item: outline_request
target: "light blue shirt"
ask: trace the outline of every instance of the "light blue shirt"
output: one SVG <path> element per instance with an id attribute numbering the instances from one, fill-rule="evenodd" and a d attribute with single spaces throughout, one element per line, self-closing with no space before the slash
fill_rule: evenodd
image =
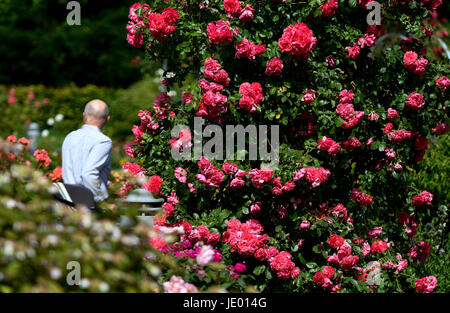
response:
<path id="1" fill-rule="evenodd" d="M 102 201 L 108 198 L 107 188 L 109 184 L 109 178 L 111 167 L 111 158 L 112 142 L 110 138 L 103 134 L 99 128 L 95 126 L 85 124 L 79 129 L 68 134 L 63 142 L 62 151 L 62 162 L 63 180 L 65 184 L 77 184 L 85 186 L 92 191 L 96 202 Z"/>

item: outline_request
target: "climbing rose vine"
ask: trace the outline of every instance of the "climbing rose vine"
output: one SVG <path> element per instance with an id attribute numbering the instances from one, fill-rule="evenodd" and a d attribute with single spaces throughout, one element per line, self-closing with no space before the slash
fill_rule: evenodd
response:
<path id="1" fill-rule="evenodd" d="M 228 266 L 229 275 L 262 291 L 331 292 L 432 292 L 439 283 L 431 272 L 422 278 L 416 269 L 430 254 L 429 244 L 417 236 L 418 223 L 417 212 L 436 209 L 438 205 L 430 192 L 407 182 L 409 173 L 423 157 L 430 144 L 429 137 L 449 132 L 448 117 L 449 67 L 426 57 L 424 47 L 429 39 L 429 24 L 424 21 L 435 15 L 439 1 L 381 1 L 381 25 L 366 25 L 367 5 L 372 1 L 259 1 L 215 0 L 169 1 L 135 3 L 130 9 L 127 40 L 132 46 L 142 48 L 153 62 L 164 62 L 163 84 L 167 89 L 139 113 L 140 122 L 132 128 L 135 139 L 125 150 L 135 164 L 126 163 L 126 169 L 135 175 L 147 177 L 142 186 L 125 186 L 145 188 L 164 199 L 164 212 L 155 218 L 156 227 L 180 230 L 180 243 L 169 245 L 162 241 L 156 245 L 160 250 L 180 257 L 188 255 L 202 265 L 221 260 Z M 194 118 L 203 117 L 203 127 L 214 124 L 225 133 L 226 125 L 276 125 L 280 127 L 278 148 L 269 140 L 269 149 L 279 149 L 279 167 L 272 167 L 261 160 L 249 160 L 249 155 L 235 150 L 226 158 L 194 157 Z M 376 44 L 382 35 L 392 31 L 408 34 L 407 38 Z M 171 157 L 171 149 L 188 153 L 191 157 L 178 160 Z M 176 125 L 186 125 L 191 128 L 170 132 Z M 179 96 L 169 96 L 169 92 L 180 90 Z M 204 134 L 202 145 L 210 139 Z"/>

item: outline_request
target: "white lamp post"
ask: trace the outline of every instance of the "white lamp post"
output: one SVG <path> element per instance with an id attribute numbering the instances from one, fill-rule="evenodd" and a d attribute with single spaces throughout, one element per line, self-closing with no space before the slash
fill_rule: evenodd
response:
<path id="1" fill-rule="evenodd" d="M 122 203 L 135 204 L 139 204 L 141 205 L 138 211 L 140 215 L 137 216 L 137 219 L 146 224 L 153 227 L 153 220 L 154 216 L 157 212 L 162 210 L 161 205 L 164 199 L 157 199 L 148 191 L 144 189 L 135 189 L 129 193 L 127 198 L 121 201 Z M 128 227 L 132 226 L 132 220 L 126 216 L 122 215 L 120 217 L 120 222 L 121 226 Z"/>
<path id="2" fill-rule="evenodd" d="M 33 122 L 33 123 L 30 124 L 27 130 L 27 136 L 30 142 L 30 148 L 31 152 L 34 152 L 37 148 L 37 144 L 39 137 L 40 133 L 40 129 L 38 124 Z"/>

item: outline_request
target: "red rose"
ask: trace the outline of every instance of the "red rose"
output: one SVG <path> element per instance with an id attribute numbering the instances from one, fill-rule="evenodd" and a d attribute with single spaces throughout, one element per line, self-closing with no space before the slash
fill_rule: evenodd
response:
<path id="1" fill-rule="evenodd" d="M 406 101 L 406 106 L 411 109 L 414 110 L 418 110 L 422 108 L 425 104 L 424 96 L 419 93 L 415 92 L 412 92 L 408 97 Z"/>
<path id="2" fill-rule="evenodd" d="M 254 9 L 251 3 L 250 5 L 248 5 L 243 9 L 242 10 L 239 16 L 239 18 L 241 21 L 245 23 L 250 22 L 253 20 L 254 16 Z"/>
<path id="3" fill-rule="evenodd" d="M 341 247 L 344 243 L 345 242 L 343 237 L 341 237 L 336 234 L 331 234 L 328 240 L 329 245 L 333 248 L 337 248 Z"/>
<path id="4" fill-rule="evenodd" d="M 241 7 L 239 3 L 239 0 L 224 0 L 224 3 L 223 3 L 225 11 L 229 13 L 232 16 L 238 16 L 241 11 Z"/>
<path id="5" fill-rule="evenodd" d="M 172 8 L 167 8 L 162 12 L 162 16 L 163 16 L 166 23 L 170 25 L 173 25 L 179 20 L 179 16 L 178 11 Z"/>
<path id="6" fill-rule="evenodd" d="M 323 270 L 322 271 L 324 277 L 331 279 L 333 277 L 334 273 L 335 272 L 333 267 L 331 266 L 325 266 Z"/>
<path id="7" fill-rule="evenodd" d="M 256 111 L 258 105 L 261 104 L 264 98 L 263 97 L 261 85 L 258 83 L 251 83 L 246 82 L 240 85 L 239 91 L 242 96 L 239 102 L 239 104 L 242 109 L 250 111 L 252 113 Z"/>
<path id="8" fill-rule="evenodd" d="M 159 194 L 161 186 L 163 181 L 162 178 L 156 175 L 150 177 L 147 183 L 145 183 L 142 187 L 150 192 L 154 193 L 155 194 Z"/>
<path id="9" fill-rule="evenodd" d="M 313 32 L 309 29 L 307 25 L 303 23 L 298 23 L 294 25 L 290 25 L 285 29 L 284 29 L 282 37 L 279 39 L 278 43 L 280 50 L 293 56 L 300 60 L 305 60 L 310 56 L 310 51 L 314 49 L 318 40 L 313 36 Z"/>
<path id="10" fill-rule="evenodd" d="M 359 189 L 352 189 L 351 198 L 360 204 L 364 206 L 366 206 L 370 204 L 372 202 L 373 198 L 369 195 L 364 193 Z"/>
<path id="11" fill-rule="evenodd" d="M 338 1 L 336 0 L 330 0 L 330 1 L 320 6 L 320 7 L 322 11 L 322 16 L 326 17 L 330 17 L 334 15 L 335 13 L 335 11 L 338 7 Z"/>
<path id="12" fill-rule="evenodd" d="M 48 153 L 46 150 L 36 150 L 33 155 L 38 162 L 46 167 L 47 167 L 51 164 L 52 160 L 49 158 Z"/>
<path id="13" fill-rule="evenodd" d="M 233 34 L 232 30 L 231 30 L 229 21 L 219 20 L 216 23 L 212 22 L 207 25 L 207 34 L 210 42 L 214 44 L 228 43 L 232 43 Z"/>
<path id="14" fill-rule="evenodd" d="M 344 243 L 339 249 L 337 255 L 339 259 L 342 259 L 348 256 L 352 253 L 352 249 L 349 243 L 345 242 Z"/>
<path id="15" fill-rule="evenodd" d="M 373 242 L 371 246 L 371 251 L 372 249 L 373 253 L 378 254 L 383 252 L 387 250 L 387 244 L 386 242 L 381 240 L 376 240 L 378 241 Z"/>
<path id="16" fill-rule="evenodd" d="M 431 275 L 431 276 L 424 277 L 420 279 L 416 280 L 415 284 L 416 290 L 422 293 L 430 293 L 435 289 L 437 285 L 437 281 L 436 277 Z"/>
<path id="17" fill-rule="evenodd" d="M 404 55 L 403 59 L 403 63 L 406 68 L 412 70 L 415 68 L 415 62 L 417 61 L 418 57 L 417 53 L 416 53 L 412 51 L 407 51 Z"/>
<path id="18" fill-rule="evenodd" d="M 321 273 L 323 272 L 316 272 L 313 278 L 314 281 L 317 285 L 322 286 L 324 284 L 325 280 L 325 278 L 323 274 Z"/>
<path id="19" fill-rule="evenodd" d="M 350 151 L 351 151 L 355 149 L 360 147 L 361 146 L 361 142 L 356 138 L 349 138 L 341 143 L 342 147 L 347 150 Z"/>
<path id="20" fill-rule="evenodd" d="M 267 258 L 267 254 L 265 249 L 261 248 L 260 248 L 255 252 L 254 256 L 257 260 L 262 261 L 266 260 Z"/>
<path id="21" fill-rule="evenodd" d="M 342 118 L 349 119 L 353 117 L 355 113 L 355 111 L 352 103 L 341 103 L 337 106 L 336 111 Z"/>
<path id="22" fill-rule="evenodd" d="M 433 198 L 433 194 L 432 194 L 426 190 L 421 193 L 420 194 L 413 197 L 413 205 L 415 206 L 430 205 Z"/>
<path id="23" fill-rule="evenodd" d="M 344 258 L 339 262 L 339 264 L 343 270 L 350 270 L 359 260 L 359 256 L 348 256 Z"/>
<path id="24" fill-rule="evenodd" d="M 277 76 L 281 74 L 283 67 L 283 63 L 281 59 L 275 57 L 268 61 L 268 62 L 266 66 L 266 70 L 265 71 L 266 75 L 271 76 Z"/>
<path id="25" fill-rule="evenodd" d="M 442 90 L 443 92 L 447 91 L 445 90 L 450 87 L 450 79 L 446 76 L 445 76 L 438 78 L 435 82 L 436 86 Z"/>
<path id="26" fill-rule="evenodd" d="M 348 46 L 344 49 L 348 51 L 348 53 L 349 57 L 354 60 L 359 56 L 360 52 L 360 47 L 356 44 L 352 46 L 353 47 Z"/>
<path id="27" fill-rule="evenodd" d="M 186 105 L 188 105 L 193 99 L 193 95 L 189 93 L 185 92 L 183 92 L 182 97 L 182 98 Z"/>
<path id="28" fill-rule="evenodd" d="M 220 234 L 218 233 L 211 233 L 209 236 L 207 241 L 206 244 L 210 245 L 214 245 L 218 243 L 220 239 Z"/>
<path id="29" fill-rule="evenodd" d="M 447 133 L 450 129 L 450 124 L 447 124 L 443 123 L 436 126 L 436 127 L 432 129 L 432 133 L 440 135 L 443 135 Z"/>
<path id="30" fill-rule="evenodd" d="M 316 93 L 315 91 L 310 89 L 304 92 L 304 96 L 302 97 L 301 102 L 305 104 L 309 104 L 313 102 L 314 101 L 316 97 Z"/>
<path id="31" fill-rule="evenodd" d="M 266 45 L 258 44 L 256 45 L 252 42 L 244 38 L 242 41 L 235 45 L 236 52 L 234 56 L 238 59 L 247 58 L 251 60 L 253 60 L 258 56 L 264 53 L 266 49 Z"/>
<path id="32" fill-rule="evenodd" d="M 400 116 L 398 112 L 394 109 L 390 108 L 388 108 L 387 113 L 388 111 L 388 115 L 387 115 L 389 120 L 391 120 L 391 121 L 395 119 L 395 117 L 399 117 Z"/>

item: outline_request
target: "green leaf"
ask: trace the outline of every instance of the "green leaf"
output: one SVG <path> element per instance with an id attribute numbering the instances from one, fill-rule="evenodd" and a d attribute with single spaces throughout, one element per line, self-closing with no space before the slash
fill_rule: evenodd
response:
<path id="1" fill-rule="evenodd" d="M 265 271 L 266 267 L 265 265 L 261 265 L 256 267 L 255 268 L 253 272 L 254 274 L 258 276 L 262 274 Z"/>
<path id="2" fill-rule="evenodd" d="M 307 264 L 306 262 L 306 267 L 310 268 L 311 269 L 317 267 L 317 264 L 314 262 L 308 262 Z"/>

